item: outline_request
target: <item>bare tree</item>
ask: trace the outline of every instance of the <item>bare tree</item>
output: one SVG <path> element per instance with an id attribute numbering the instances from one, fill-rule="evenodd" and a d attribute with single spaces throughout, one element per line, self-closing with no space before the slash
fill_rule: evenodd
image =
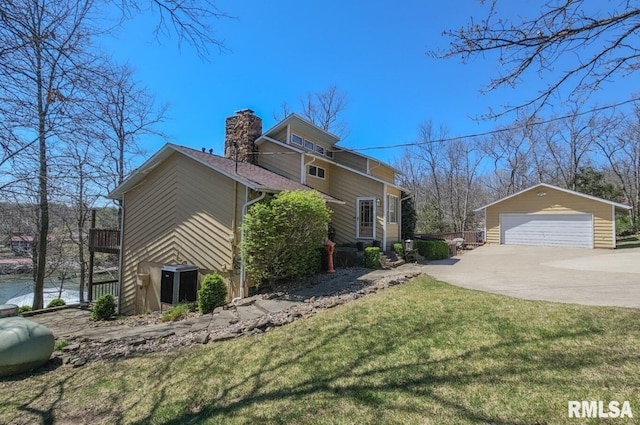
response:
<path id="1" fill-rule="evenodd" d="M 34 299 L 33 308 L 42 308 L 42 295 L 46 268 L 47 248 L 49 232 L 50 162 L 52 153 L 65 133 L 72 132 L 73 118 L 72 110 L 76 105 L 78 75 L 86 71 L 94 59 L 90 54 L 91 28 L 89 24 L 93 5 L 91 0 L 63 0 L 52 2 L 41 0 L 0 0 L 0 45 L 5 46 L 0 64 L 0 98 L 4 106 L 3 117 L 11 117 L 9 130 L 18 142 L 22 153 L 35 153 L 35 169 L 37 193 L 38 229 L 34 237 Z"/>
<path id="2" fill-rule="evenodd" d="M 308 92 L 306 96 L 299 99 L 300 103 L 301 115 L 311 122 L 324 130 L 332 133 L 341 138 L 345 138 L 348 133 L 348 127 L 345 121 L 342 120 L 341 116 L 348 105 L 348 100 L 346 94 L 338 89 L 336 85 L 331 85 L 325 91 L 314 93 Z M 287 103 L 283 102 L 280 110 L 274 113 L 274 118 L 278 121 L 282 120 L 293 112 Z"/>
<path id="3" fill-rule="evenodd" d="M 613 132 L 609 137 L 599 137 L 595 142 L 608 162 L 614 175 L 631 207 L 631 220 L 632 228 L 636 230 L 640 229 L 640 105 L 636 104 L 633 115 L 620 124 L 620 117 L 609 117 L 613 127 L 617 127 L 617 131 Z"/>
<path id="4" fill-rule="evenodd" d="M 204 59 L 208 58 L 212 46 L 220 51 L 224 49 L 224 40 L 217 37 L 214 23 L 223 18 L 230 18 L 230 16 L 218 7 L 216 0 L 112 0 L 121 10 L 125 19 L 133 16 L 147 13 L 154 14 L 157 18 L 154 33 L 157 39 L 170 38 L 175 35 L 180 46 L 185 43 L 193 47 L 199 56 Z"/>
<path id="5" fill-rule="evenodd" d="M 486 89 L 490 91 L 503 86 L 516 86 L 526 79 L 528 72 L 535 72 L 548 83 L 545 88 L 521 105 L 508 105 L 499 115 L 510 112 L 521 107 L 532 107 L 535 114 L 555 96 L 559 96 L 561 90 L 579 98 L 599 88 L 603 83 L 633 72 L 638 68 L 640 53 L 637 37 L 640 30 L 640 11 L 635 2 L 621 1 L 603 3 L 580 0 L 552 0 L 542 5 L 538 14 L 532 18 L 522 18 L 518 15 L 518 21 L 512 22 L 499 11 L 499 0 L 490 0 L 486 17 L 480 21 L 472 20 L 463 28 L 444 32 L 453 40 L 446 52 L 428 52 L 437 58 L 459 57 L 465 62 L 476 56 L 495 53 L 503 71 L 491 80 Z M 567 63 L 567 68 L 559 68 Z"/>
<path id="6" fill-rule="evenodd" d="M 493 199 L 498 199 L 516 193 L 534 183 L 539 182 L 544 178 L 544 151 L 540 149 L 538 135 L 534 126 L 529 125 L 530 119 L 524 118 L 516 120 L 512 127 L 503 128 L 484 139 L 481 145 L 482 152 L 492 161 L 492 176 L 485 176 L 485 183 L 490 190 Z"/>
<path id="7" fill-rule="evenodd" d="M 594 147 L 593 142 L 594 132 L 598 131 L 594 126 L 596 121 L 593 116 L 586 118 L 578 114 L 578 109 L 574 107 L 571 114 L 566 118 L 556 122 L 547 129 L 546 144 L 550 162 L 557 171 L 558 183 L 571 190 L 576 190 L 576 177 L 580 168 L 590 164 L 590 156 Z"/>
<path id="8" fill-rule="evenodd" d="M 452 231 L 466 230 L 473 207 L 477 204 L 476 200 L 478 169 L 482 156 L 476 140 L 448 139 L 448 130 L 444 125 L 436 129 L 431 121 L 425 121 L 418 129 L 418 140 L 415 145 L 406 149 L 399 163 L 406 174 L 400 178 L 400 183 L 411 189 L 415 200 L 418 217 L 418 231 Z"/>
<path id="9" fill-rule="evenodd" d="M 130 160 L 143 154 L 137 142 L 142 135 L 156 135 L 164 138 L 163 133 L 156 129 L 157 125 L 164 121 L 168 105 L 156 106 L 154 97 L 134 79 L 134 71 L 128 66 L 112 65 L 100 78 L 100 88 L 95 92 L 94 107 L 93 113 L 98 125 L 94 137 L 99 140 L 105 157 L 101 169 L 103 173 L 103 185 L 107 192 L 111 191 L 120 184 L 131 170 Z"/>

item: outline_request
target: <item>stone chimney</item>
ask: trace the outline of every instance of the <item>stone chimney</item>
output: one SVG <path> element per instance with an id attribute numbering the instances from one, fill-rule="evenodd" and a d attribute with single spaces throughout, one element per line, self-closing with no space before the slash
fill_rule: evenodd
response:
<path id="1" fill-rule="evenodd" d="M 262 119 L 254 114 L 254 111 L 250 109 L 236 110 L 236 114 L 226 119 L 225 134 L 225 157 L 235 159 L 236 152 L 234 144 L 237 144 L 237 158 L 238 162 L 245 162 L 257 164 L 257 149 L 255 145 L 255 140 L 262 134 Z"/>

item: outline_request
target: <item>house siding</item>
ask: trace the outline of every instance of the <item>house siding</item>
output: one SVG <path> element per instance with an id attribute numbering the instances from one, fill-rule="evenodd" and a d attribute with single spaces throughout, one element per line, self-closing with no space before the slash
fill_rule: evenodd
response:
<path id="1" fill-rule="evenodd" d="M 374 161 L 370 161 L 370 175 L 377 178 L 393 184 L 395 181 L 395 172 L 391 169 L 383 164 L 378 163 Z"/>
<path id="2" fill-rule="evenodd" d="M 392 250 L 392 244 L 401 241 L 401 191 L 395 188 L 387 187 L 387 194 L 394 196 L 398 198 L 397 223 L 387 223 L 387 250 Z"/>
<path id="3" fill-rule="evenodd" d="M 305 180 L 306 178 L 305 184 L 314 189 L 324 193 L 329 194 L 330 190 L 330 182 L 334 174 L 333 170 L 334 168 L 332 164 L 318 159 L 313 160 L 315 159 L 309 156 L 305 156 Z M 310 165 L 316 166 L 325 169 L 325 178 L 323 179 L 309 175 L 308 170 Z"/>
<path id="4" fill-rule="evenodd" d="M 286 126 L 277 132 L 268 135 L 272 138 L 275 139 L 284 143 L 288 143 L 287 136 L 287 128 Z"/>
<path id="5" fill-rule="evenodd" d="M 338 163 L 367 174 L 367 159 L 363 157 L 353 153 L 346 151 L 338 151 L 334 153 L 334 160 Z"/>
<path id="6" fill-rule="evenodd" d="M 383 227 L 384 213 L 382 205 L 382 197 L 384 196 L 384 189 L 383 184 L 339 167 L 333 166 L 331 169 L 331 178 L 329 182 L 330 194 L 345 202 L 345 205 L 331 204 L 330 207 L 333 211 L 332 225 L 336 231 L 336 243 L 352 243 L 356 241 L 356 198 L 361 197 L 374 197 L 381 200 L 381 204 L 376 209 L 377 220 L 376 221 L 376 239 L 382 241 L 383 232 Z"/>
<path id="7" fill-rule="evenodd" d="M 611 205 L 549 188 L 529 191 L 486 208 L 486 242 L 490 244 L 500 244 L 500 214 L 511 213 L 544 213 L 548 214 L 559 213 L 586 213 L 593 214 L 594 220 L 594 248 L 614 248 L 613 231 L 614 222 Z M 538 196 L 536 192 L 545 191 L 546 196 Z"/>
<path id="8" fill-rule="evenodd" d="M 291 150 L 286 147 L 268 141 L 262 143 L 259 148 L 260 155 L 257 163 L 262 167 L 268 170 L 286 177 L 297 182 L 301 182 L 301 171 L 300 154 Z"/>
<path id="9" fill-rule="evenodd" d="M 151 283 L 146 295 L 146 308 L 154 310 L 159 308 L 160 279 L 161 267 L 166 264 L 177 263 L 189 263 L 200 267 L 200 276 L 213 271 L 223 271 L 230 286 L 234 280 L 231 271 L 232 265 L 230 236 L 235 235 L 232 226 L 234 187 L 238 194 L 236 213 L 239 221 L 241 205 L 244 199 L 244 186 L 235 183 L 230 179 L 179 154 L 174 154 L 155 169 L 149 175 L 139 186 L 125 194 L 125 222 L 121 304 L 121 314 L 140 313 L 143 305 L 144 293 L 136 287 L 136 273 L 149 273 Z M 237 292 L 233 287 L 228 287 L 230 294 Z"/>

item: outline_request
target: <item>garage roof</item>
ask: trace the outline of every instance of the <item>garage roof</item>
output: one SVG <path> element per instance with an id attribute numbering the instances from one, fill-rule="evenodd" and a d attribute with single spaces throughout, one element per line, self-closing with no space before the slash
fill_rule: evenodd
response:
<path id="1" fill-rule="evenodd" d="M 503 198 L 479 208 L 475 209 L 474 212 L 481 211 L 489 207 L 497 204 L 512 198 L 518 196 L 523 193 L 537 189 L 544 188 L 556 190 L 581 197 L 593 200 L 594 201 L 603 203 L 614 206 L 616 209 L 627 211 L 631 209 L 631 207 L 623 204 L 618 203 L 601 198 L 574 191 L 543 183 L 540 183 L 533 186 L 518 192 L 509 196 Z"/>

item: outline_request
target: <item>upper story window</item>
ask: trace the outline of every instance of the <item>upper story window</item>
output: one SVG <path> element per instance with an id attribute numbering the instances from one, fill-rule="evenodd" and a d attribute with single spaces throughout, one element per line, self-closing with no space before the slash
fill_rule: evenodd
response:
<path id="1" fill-rule="evenodd" d="M 313 151 L 315 147 L 315 144 L 312 142 L 306 139 L 304 139 L 304 146 L 305 148 L 310 150 Z"/>
<path id="2" fill-rule="evenodd" d="M 398 197 L 391 195 L 387 195 L 387 201 L 388 215 L 387 222 L 390 223 L 397 223 L 398 201 Z"/>
<path id="3" fill-rule="evenodd" d="M 308 150 L 315 153 L 329 158 L 333 158 L 333 152 L 326 148 L 312 141 L 302 137 L 296 134 L 292 133 L 290 136 L 290 142 L 291 144 L 303 147 Z"/>
<path id="4" fill-rule="evenodd" d="M 291 143 L 294 144 L 301 146 L 303 146 L 303 138 L 295 134 L 291 134 Z"/>
<path id="5" fill-rule="evenodd" d="M 323 168 L 312 165 L 309 165 L 308 170 L 308 174 L 311 176 L 323 179 L 325 179 L 326 170 Z"/>

